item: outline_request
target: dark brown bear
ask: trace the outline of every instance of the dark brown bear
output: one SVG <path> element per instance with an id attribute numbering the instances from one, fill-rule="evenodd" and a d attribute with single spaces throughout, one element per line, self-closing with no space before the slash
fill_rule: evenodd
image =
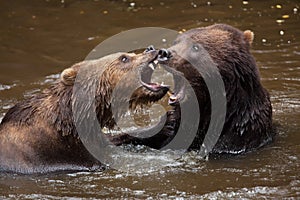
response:
<path id="1" fill-rule="evenodd" d="M 36 95 L 17 104 L 8 111 L 1 122 L 0 129 L 0 170 L 5 171 L 12 171 L 24 173 L 41 172 L 46 172 L 58 170 L 78 170 L 101 166 L 101 164 L 86 150 L 78 136 L 74 122 L 72 110 L 73 87 L 79 70 L 83 68 L 89 71 L 90 76 L 84 80 L 84 86 L 88 88 L 96 80 L 96 86 L 95 102 L 97 117 L 101 128 L 105 127 L 112 128 L 115 123 L 111 113 L 111 100 L 112 92 L 120 80 L 124 80 L 124 76 L 128 76 L 128 72 L 137 71 L 143 71 L 145 77 L 142 83 L 146 86 L 136 89 L 131 99 L 125 99 L 132 104 L 145 104 L 156 101 L 163 97 L 169 88 L 155 84 L 149 83 L 151 75 L 151 70 L 148 66 L 157 56 L 157 51 L 152 50 L 141 54 L 117 53 L 95 60 L 78 63 L 62 72 L 60 80 L 49 88 Z M 122 83 L 123 87 L 130 86 L 135 79 L 130 77 L 126 77 L 126 83 Z M 99 71 L 103 72 L 101 76 L 97 74 Z M 90 105 L 83 105 L 88 109 Z M 114 138 L 110 138 L 119 141 L 121 139 Z M 81 117 L 85 117 L 84 112 Z"/>
<path id="2" fill-rule="evenodd" d="M 205 66 L 204 60 L 212 59 L 212 62 L 217 68 L 223 80 L 225 88 L 227 105 L 224 125 L 219 138 L 211 153 L 217 154 L 224 153 L 237 154 L 253 150 L 263 146 L 273 140 L 275 132 L 272 127 L 272 108 L 268 92 L 263 87 L 260 81 L 260 75 L 255 60 L 250 52 L 250 48 L 254 35 L 251 31 L 247 31 L 243 32 L 231 26 L 222 24 L 218 24 L 207 27 L 192 29 L 178 36 L 173 46 L 168 49 L 171 58 L 167 61 L 162 61 L 162 63 L 168 66 L 173 74 L 180 74 L 185 77 L 195 92 L 198 101 L 200 112 L 200 118 L 197 135 L 189 149 L 200 150 L 202 144 L 205 137 L 211 120 L 216 120 L 211 118 L 211 104 L 210 93 L 202 75 L 185 58 L 189 58 L 192 60 L 203 61 L 203 70 L 210 65 Z M 180 101 L 182 105 L 189 105 L 189 92 L 184 89 L 182 82 L 175 79 L 175 89 L 174 93 L 170 98 L 170 103 L 175 104 Z M 192 124 L 187 123 L 182 125 L 187 131 Z M 208 77 L 213 76 L 213 74 L 208 74 Z M 204 51 L 207 53 L 202 53 L 198 51 Z"/>

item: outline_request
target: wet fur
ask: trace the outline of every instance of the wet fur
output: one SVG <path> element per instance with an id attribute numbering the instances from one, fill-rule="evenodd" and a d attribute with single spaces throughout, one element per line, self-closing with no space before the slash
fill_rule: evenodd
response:
<path id="1" fill-rule="evenodd" d="M 173 57 L 168 64 L 172 67 L 184 73 L 184 76 L 188 79 L 196 94 L 199 102 L 201 119 L 199 123 L 198 133 L 196 138 L 189 149 L 199 150 L 204 138 L 210 122 L 211 109 L 209 94 L 208 90 L 201 75 L 186 61 L 181 57 L 176 55 L 176 51 L 183 52 L 189 55 L 190 47 L 184 46 L 182 42 L 189 38 L 203 46 L 217 66 L 224 82 L 226 92 L 227 104 L 227 110 L 225 122 L 221 135 L 212 153 L 227 153 L 236 154 L 254 150 L 272 141 L 275 134 L 272 123 L 272 108 L 268 92 L 263 87 L 260 81 L 260 75 L 255 60 L 250 52 L 250 46 L 253 40 L 254 34 L 250 31 L 243 32 L 228 25 L 220 24 L 212 26 L 190 30 L 181 35 L 176 39 L 175 45 L 169 49 L 173 52 Z M 189 123 L 184 126 L 189 126 Z"/>
<path id="2" fill-rule="evenodd" d="M 96 91 L 95 100 L 97 116 L 101 127 L 112 127 L 116 124 L 110 110 L 111 94 L 114 88 L 120 79 L 129 72 L 145 64 L 156 56 L 156 52 L 151 53 L 135 55 L 136 54 L 116 53 L 97 60 L 81 62 L 67 69 L 63 72 L 59 81 L 43 91 L 23 101 L 18 103 L 7 112 L 2 121 L 0 127 L 0 171 L 10 171 L 23 173 L 46 172 L 60 170 L 72 170 L 93 169 L 102 167 L 101 163 L 92 156 L 83 145 L 78 136 L 74 123 L 72 108 L 72 98 L 75 103 L 77 98 L 73 96 L 73 87 L 78 71 L 83 67 L 87 68 L 89 73 L 86 79 L 82 81 L 87 90 L 96 82 Z M 143 103 L 147 103 L 144 97 L 150 101 L 156 101 L 164 96 L 167 91 L 163 91 L 155 94 L 143 88 L 139 88 L 134 94 L 135 100 L 125 99 L 123 101 L 130 101 L 136 104 Z M 130 62 L 126 63 L 122 63 L 120 59 L 124 54 L 130 58 Z M 91 105 L 82 105 L 83 110 L 89 109 Z M 98 73 L 103 71 L 101 78 Z M 85 117 L 85 113 L 82 113 L 82 117 Z M 126 83 L 130 85 L 130 80 Z"/>

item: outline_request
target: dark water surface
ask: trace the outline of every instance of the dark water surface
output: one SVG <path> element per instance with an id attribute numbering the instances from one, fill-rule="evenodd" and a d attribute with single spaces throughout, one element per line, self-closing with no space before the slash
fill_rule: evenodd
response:
<path id="1" fill-rule="evenodd" d="M 74 63 L 83 60 L 88 53 L 103 40 L 122 31 L 134 28 L 152 26 L 169 28 L 177 31 L 219 23 L 227 23 L 243 30 L 250 29 L 256 33 L 252 51 L 259 65 L 263 84 L 270 92 L 273 105 L 274 121 L 280 124 L 279 134 L 273 144 L 257 152 L 226 159 L 205 161 L 197 159 L 197 155 L 191 152 L 178 159 L 173 152 L 161 152 L 158 156 L 151 152 L 145 158 L 145 165 L 151 163 L 154 169 L 137 173 L 125 173 L 110 169 L 103 172 L 60 173 L 39 175 L 26 175 L 0 174 L 0 199 L 36 199 L 125 198 L 160 198 L 247 199 L 257 199 L 289 197 L 300 197 L 300 84 L 300 2 L 296 0 L 292 1 L 152 1 L 110 1 L 100 0 L 96 1 L 48 0 L 26 1 L 0 1 L 0 114 L 1 118 L 9 108 L 25 96 L 29 96 L 52 83 L 58 78 L 57 74 Z M 168 163 L 162 168 L 154 168 L 162 161 Z M 152 155 L 157 157 L 156 161 L 151 160 Z"/>

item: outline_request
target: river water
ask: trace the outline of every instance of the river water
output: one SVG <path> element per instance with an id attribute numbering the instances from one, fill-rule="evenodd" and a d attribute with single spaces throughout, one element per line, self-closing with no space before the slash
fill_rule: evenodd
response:
<path id="1" fill-rule="evenodd" d="M 166 198 L 229 199 L 263 199 L 289 197 L 296 198 L 300 196 L 300 54 L 300 4 L 298 0 L 260 1 L 178 1 L 156 1 L 101 0 L 93 1 L 60 0 L 0 1 L 0 118 L 14 104 L 53 83 L 64 68 L 84 59 L 89 52 L 103 40 L 124 30 L 141 27 L 162 27 L 180 31 L 216 23 L 227 23 L 242 30 L 251 29 L 255 34 L 252 51 L 259 65 L 263 84 L 270 93 L 273 106 L 274 122 L 279 124 L 279 132 L 274 143 L 256 152 L 229 158 L 204 160 L 198 159 L 194 152 L 187 153 L 179 158 L 169 151 L 159 153 L 150 151 L 144 157 L 144 164 L 152 166 L 151 170 L 138 171 L 131 173 L 111 169 L 94 172 L 68 172 L 28 175 L 0 174 L 0 199 L 71 199 L 132 198 L 149 199 Z"/>

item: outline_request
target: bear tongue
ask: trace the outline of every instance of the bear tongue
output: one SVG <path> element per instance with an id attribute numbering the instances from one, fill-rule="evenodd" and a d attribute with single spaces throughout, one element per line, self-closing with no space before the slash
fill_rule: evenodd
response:
<path id="1" fill-rule="evenodd" d="M 149 67 L 154 71 L 156 67 L 157 66 L 153 63 L 149 63 L 151 64 L 148 64 L 148 68 Z"/>
<path id="2" fill-rule="evenodd" d="M 163 84 L 153 83 L 146 83 L 142 81 L 141 80 L 142 85 L 148 89 L 149 90 L 154 92 L 158 92 L 160 90 L 164 88 L 168 88 L 169 90 L 169 86 Z"/>

